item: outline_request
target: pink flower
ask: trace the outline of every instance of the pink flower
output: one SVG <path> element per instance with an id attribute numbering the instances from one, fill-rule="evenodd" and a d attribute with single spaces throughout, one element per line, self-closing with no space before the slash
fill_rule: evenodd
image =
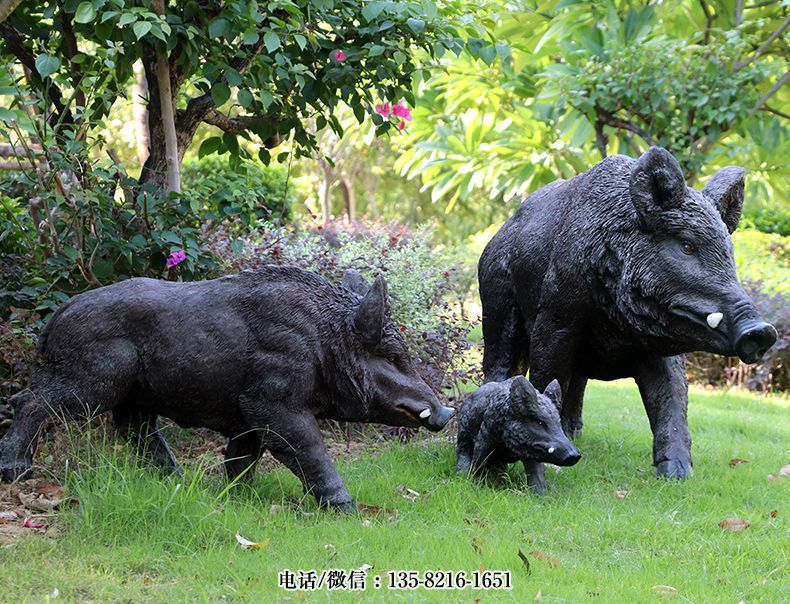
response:
<path id="1" fill-rule="evenodd" d="M 409 108 L 405 106 L 402 102 L 398 102 L 397 104 L 392 107 L 392 114 L 396 116 L 401 118 L 406 121 L 412 121 L 412 116 Z"/>
<path id="2" fill-rule="evenodd" d="M 398 123 L 398 125 L 397 126 L 399 130 L 404 130 L 406 125 L 406 122 L 402 120 Z"/>
<path id="3" fill-rule="evenodd" d="M 186 259 L 186 254 L 184 250 L 179 250 L 172 253 L 166 260 L 167 268 L 172 268 L 182 262 Z"/>
<path id="4" fill-rule="evenodd" d="M 332 53 L 332 57 L 337 61 L 340 62 L 344 61 L 347 57 L 346 53 L 341 50 L 337 50 Z"/>
<path id="5" fill-rule="evenodd" d="M 384 102 L 386 103 L 375 105 L 375 112 L 380 115 L 386 118 L 390 116 L 391 110 L 391 106 L 389 102 Z"/>

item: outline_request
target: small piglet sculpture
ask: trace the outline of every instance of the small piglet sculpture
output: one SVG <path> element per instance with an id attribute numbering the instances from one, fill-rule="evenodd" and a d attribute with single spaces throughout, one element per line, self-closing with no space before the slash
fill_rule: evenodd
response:
<path id="1" fill-rule="evenodd" d="M 559 412 L 561 405 L 561 388 L 556 380 L 552 381 L 541 395 L 522 375 L 502 381 L 486 383 L 467 398 L 460 411 L 457 444 L 457 472 L 477 475 L 492 469 L 501 469 L 511 462 L 522 461 L 530 490 L 544 496 L 546 491 L 544 462 L 569 467 L 578 462 L 582 456 L 563 432 Z"/>

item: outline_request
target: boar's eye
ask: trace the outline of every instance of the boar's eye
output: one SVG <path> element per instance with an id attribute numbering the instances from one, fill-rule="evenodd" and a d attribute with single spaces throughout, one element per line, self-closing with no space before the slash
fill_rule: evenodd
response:
<path id="1" fill-rule="evenodd" d="M 687 241 L 683 241 L 681 247 L 682 250 L 684 254 L 688 255 L 692 255 L 697 252 L 696 251 L 696 247 L 692 243 Z"/>

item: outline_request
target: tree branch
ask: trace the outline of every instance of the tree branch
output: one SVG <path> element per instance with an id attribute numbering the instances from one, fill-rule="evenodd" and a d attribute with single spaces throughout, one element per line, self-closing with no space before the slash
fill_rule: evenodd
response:
<path id="1" fill-rule="evenodd" d="M 758 47 L 752 55 L 743 61 L 735 63 L 733 70 L 736 72 L 746 67 L 761 55 L 762 55 L 774 40 L 779 37 L 790 24 L 790 16 L 788 16 L 778 28 L 761 44 Z"/>
<path id="2" fill-rule="evenodd" d="M 745 119 L 747 119 L 754 115 L 758 110 L 762 109 L 765 104 L 771 96 L 772 96 L 786 84 L 790 79 L 790 71 L 787 71 L 782 77 L 777 80 L 774 84 L 752 108 L 748 113 Z"/>
<path id="3" fill-rule="evenodd" d="M 705 16 L 706 20 L 706 25 L 703 40 L 703 44 L 707 45 L 709 41 L 711 30 L 712 25 L 717 15 L 711 13 L 706 3 L 706 0 L 699 0 L 699 3 Z"/>
<path id="4" fill-rule="evenodd" d="M 658 146 L 657 141 L 651 136 L 649 132 L 628 120 L 624 120 L 615 116 L 611 113 L 600 108 L 596 108 L 596 113 L 600 122 L 615 128 L 623 129 L 633 133 L 639 136 L 651 146 Z"/>
<path id="5" fill-rule="evenodd" d="M 70 59 L 71 81 L 74 88 L 77 91 L 75 99 L 78 107 L 85 107 L 86 102 L 84 93 L 79 88 L 81 69 L 79 65 L 72 60 L 79 52 L 75 35 L 73 29 L 72 16 L 65 11 L 63 2 L 60 2 L 63 36 L 64 54 Z"/>
<path id="6" fill-rule="evenodd" d="M 22 0 L 0 0 L 0 23 L 6 20 L 13 12 L 19 4 L 21 4 Z"/>
<path id="7" fill-rule="evenodd" d="M 34 55 L 25 47 L 21 33 L 8 23 L 0 23 L 0 36 L 4 40 L 6 47 L 30 72 L 30 78 L 35 85 L 42 90 L 52 103 L 55 109 L 54 113 L 48 117 L 48 122 L 53 126 L 59 122 L 73 124 L 74 120 L 71 112 L 64 103 L 60 89 L 49 79 L 46 83 L 41 77 L 36 67 Z"/>
<path id="8" fill-rule="evenodd" d="M 778 110 L 774 108 L 769 106 L 767 104 L 762 107 L 762 110 L 776 115 L 785 119 L 790 120 L 790 114 L 785 113 Z"/>

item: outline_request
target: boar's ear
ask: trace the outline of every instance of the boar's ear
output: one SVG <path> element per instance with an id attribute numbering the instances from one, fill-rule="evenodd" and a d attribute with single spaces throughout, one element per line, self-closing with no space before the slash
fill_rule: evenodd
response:
<path id="1" fill-rule="evenodd" d="M 550 399 L 559 412 L 562 407 L 562 392 L 561 387 L 558 381 L 555 379 L 548 384 L 543 393 L 546 396 Z"/>
<path id="2" fill-rule="evenodd" d="M 631 200 L 636 210 L 642 228 L 652 230 L 658 225 L 662 211 L 678 207 L 683 201 L 686 186 L 680 166 L 676 159 L 667 151 L 660 147 L 651 147 L 646 153 L 641 156 L 632 169 L 629 183 Z"/>
<path id="3" fill-rule="evenodd" d="M 524 376 L 517 376 L 511 383 L 509 394 L 509 399 L 511 406 L 524 409 L 528 408 L 537 402 L 537 393 L 534 387 Z"/>
<path id="4" fill-rule="evenodd" d="M 745 171 L 742 167 L 730 166 L 719 171 L 712 177 L 701 192 L 712 201 L 718 210 L 729 232 L 733 233 L 740 221 L 744 199 Z"/>
<path id="5" fill-rule="evenodd" d="M 387 310 L 387 285 L 383 277 L 379 276 L 373 285 L 360 302 L 354 316 L 354 328 L 364 344 L 372 346 L 378 344 L 382 337 Z"/>
<path id="6" fill-rule="evenodd" d="M 353 269 L 347 269 L 344 274 L 342 282 L 342 286 L 351 291 L 361 296 L 365 296 L 371 288 L 369 284 L 359 272 Z"/>

